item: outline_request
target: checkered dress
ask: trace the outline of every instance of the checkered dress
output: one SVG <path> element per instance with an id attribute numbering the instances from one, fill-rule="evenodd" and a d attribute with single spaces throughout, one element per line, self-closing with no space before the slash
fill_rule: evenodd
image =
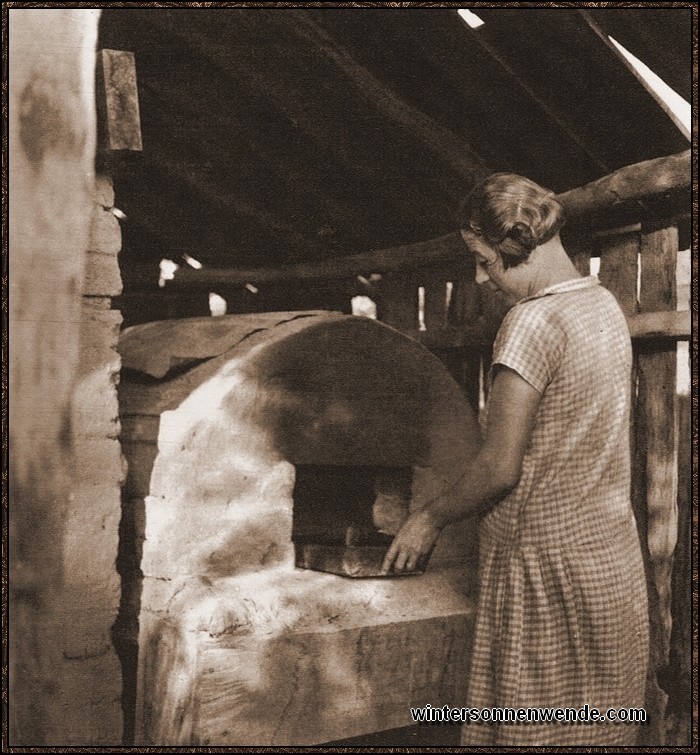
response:
<path id="1" fill-rule="evenodd" d="M 468 707 L 596 707 L 603 712 L 612 707 L 643 707 L 648 653 L 647 594 L 640 546 L 630 502 L 629 412 L 631 349 L 626 321 L 611 293 L 592 276 L 559 284 L 519 302 L 505 317 L 494 346 L 493 365 L 504 365 L 516 371 L 543 395 L 517 487 L 483 519 L 480 535 L 480 592 L 467 701 Z M 632 724 L 509 723 L 492 725 L 466 723 L 462 728 L 462 745 L 634 745 L 637 732 Z"/>

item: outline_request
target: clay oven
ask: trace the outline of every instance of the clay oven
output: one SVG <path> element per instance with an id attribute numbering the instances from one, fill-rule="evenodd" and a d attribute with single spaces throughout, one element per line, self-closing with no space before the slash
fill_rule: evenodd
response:
<path id="1" fill-rule="evenodd" d="M 423 574 L 395 578 L 378 576 L 378 564 L 404 512 L 447 492 L 466 461 L 476 453 L 479 432 L 468 404 L 443 365 L 422 346 L 377 321 L 329 313 L 299 312 L 166 321 L 126 329 L 119 346 L 124 366 L 120 388 L 122 439 L 129 464 L 123 533 L 133 544 L 134 563 L 123 567 L 126 619 L 138 624 L 136 743 L 169 745 L 297 745 L 322 743 L 411 724 L 410 706 L 460 704 L 464 693 L 476 555 L 474 523 L 469 521 L 445 530 Z"/>

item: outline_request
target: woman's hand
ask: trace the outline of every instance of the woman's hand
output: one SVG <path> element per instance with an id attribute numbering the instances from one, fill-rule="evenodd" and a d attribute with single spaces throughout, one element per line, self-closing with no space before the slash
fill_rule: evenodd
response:
<path id="1" fill-rule="evenodd" d="M 425 510 L 420 510 L 411 514 L 402 525 L 392 543 L 383 562 L 382 571 L 385 575 L 391 572 L 397 573 L 413 571 L 423 557 L 430 553 L 440 533 L 440 528 L 436 526 Z"/>

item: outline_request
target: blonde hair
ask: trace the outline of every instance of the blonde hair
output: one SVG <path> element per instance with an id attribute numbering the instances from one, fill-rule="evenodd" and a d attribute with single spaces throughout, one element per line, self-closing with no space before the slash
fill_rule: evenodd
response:
<path id="1" fill-rule="evenodd" d="M 551 191 L 520 175 L 511 173 L 494 173 L 473 188 L 461 205 L 458 218 L 461 227 L 483 237 L 502 257 L 504 268 L 513 267 L 525 261 L 536 247 L 554 237 L 565 223 L 565 210 Z"/>

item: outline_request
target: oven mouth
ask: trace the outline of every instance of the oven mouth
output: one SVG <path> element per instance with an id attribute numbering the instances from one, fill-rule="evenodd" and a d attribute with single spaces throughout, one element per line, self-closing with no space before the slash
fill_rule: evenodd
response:
<path id="1" fill-rule="evenodd" d="M 382 572 L 382 562 L 397 530 L 408 514 L 411 495 L 412 466 L 392 467 L 368 465 L 297 465 L 293 497 L 294 501 L 292 539 L 295 551 L 295 565 L 299 568 L 326 572 L 354 578 L 371 577 L 392 577 L 424 573 L 426 558 L 414 571 L 387 575 Z"/>

